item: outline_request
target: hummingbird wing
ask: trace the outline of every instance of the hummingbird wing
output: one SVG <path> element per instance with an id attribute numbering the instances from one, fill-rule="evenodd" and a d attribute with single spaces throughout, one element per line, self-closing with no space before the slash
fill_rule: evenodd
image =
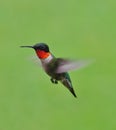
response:
<path id="1" fill-rule="evenodd" d="M 31 56 L 30 59 L 35 63 L 41 67 L 42 67 L 41 63 L 37 56 L 33 55 L 35 56 Z"/>
<path id="2" fill-rule="evenodd" d="M 57 60 L 58 64 L 57 68 L 56 73 L 61 73 L 66 72 L 77 69 L 77 70 L 85 67 L 91 63 L 92 63 L 92 60 L 80 60 L 76 61 L 74 60 L 70 60 L 58 58 Z"/>
<path id="3" fill-rule="evenodd" d="M 40 67 L 42 67 L 41 63 L 37 56 L 33 55 L 31 55 L 27 57 L 26 60 L 31 61 L 36 65 Z"/>

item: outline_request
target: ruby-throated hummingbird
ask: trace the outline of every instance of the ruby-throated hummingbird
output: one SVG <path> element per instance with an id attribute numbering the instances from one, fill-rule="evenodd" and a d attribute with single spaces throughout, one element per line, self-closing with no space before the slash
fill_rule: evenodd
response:
<path id="1" fill-rule="evenodd" d="M 57 84 L 59 80 L 64 86 L 68 88 L 68 90 L 75 96 L 73 97 L 77 97 L 74 91 L 70 77 L 68 73 L 68 71 L 74 69 L 82 67 L 85 63 L 82 61 L 76 62 L 78 61 L 69 60 L 60 58 L 56 58 L 50 51 L 48 45 L 44 43 L 38 43 L 33 46 L 20 46 L 22 47 L 26 47 L 33 48 L 35 51 L 42 64 L 42 66 L 45 71 L 51 78 L 52 79 L 50 79 L 52 83 Z"/>

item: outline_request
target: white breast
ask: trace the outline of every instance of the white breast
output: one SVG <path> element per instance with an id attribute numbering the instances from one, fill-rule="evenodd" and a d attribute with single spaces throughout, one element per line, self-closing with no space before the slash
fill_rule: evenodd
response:
<path id="1" fill-rule="evenodd" d="M 50 55 L 46 58 L 45 59 L 41 59 L 42 64 L 46 65 L 47 64 L 53 59 L 53 55 L 52 54 Z"/>

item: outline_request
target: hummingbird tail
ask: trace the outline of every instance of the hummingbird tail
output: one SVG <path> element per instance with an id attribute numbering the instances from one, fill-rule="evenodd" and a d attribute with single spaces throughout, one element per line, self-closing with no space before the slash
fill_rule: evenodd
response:
<path id="1" fill-rule="evenodd" d="M 76 94 L 75 93 L 73 88 L 68 88 L 73 95 L 73 96 L 77 98 Z"/>
<path id="2" fill-rule="evenodd" d="M 71 82 L 69 80 L 65 79 L 64 79 L 62 80 L 61 81 L 61 82 L 64 86 L 68 88 L 68 90 L 72 93 L 75 98 L 77 97 L 72 86 Z"/>

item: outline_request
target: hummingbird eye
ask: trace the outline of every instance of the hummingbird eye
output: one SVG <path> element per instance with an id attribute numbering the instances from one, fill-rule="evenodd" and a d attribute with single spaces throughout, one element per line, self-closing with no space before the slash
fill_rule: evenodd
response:
<path id="1" fill-rule="evenodd" d="M 42 50 L 48 52 L 49 52 L 49 48 L 47 44 L 43 43 L 36 43 L 38 44 L 34 45 L 34 49 L 37 50 Z"/>
<path id="2" fill-rule="evenodd" d="M 46 48 L 44 46 L 40 46 L 39 48 L 40 50 L 44 50 Z"/>

